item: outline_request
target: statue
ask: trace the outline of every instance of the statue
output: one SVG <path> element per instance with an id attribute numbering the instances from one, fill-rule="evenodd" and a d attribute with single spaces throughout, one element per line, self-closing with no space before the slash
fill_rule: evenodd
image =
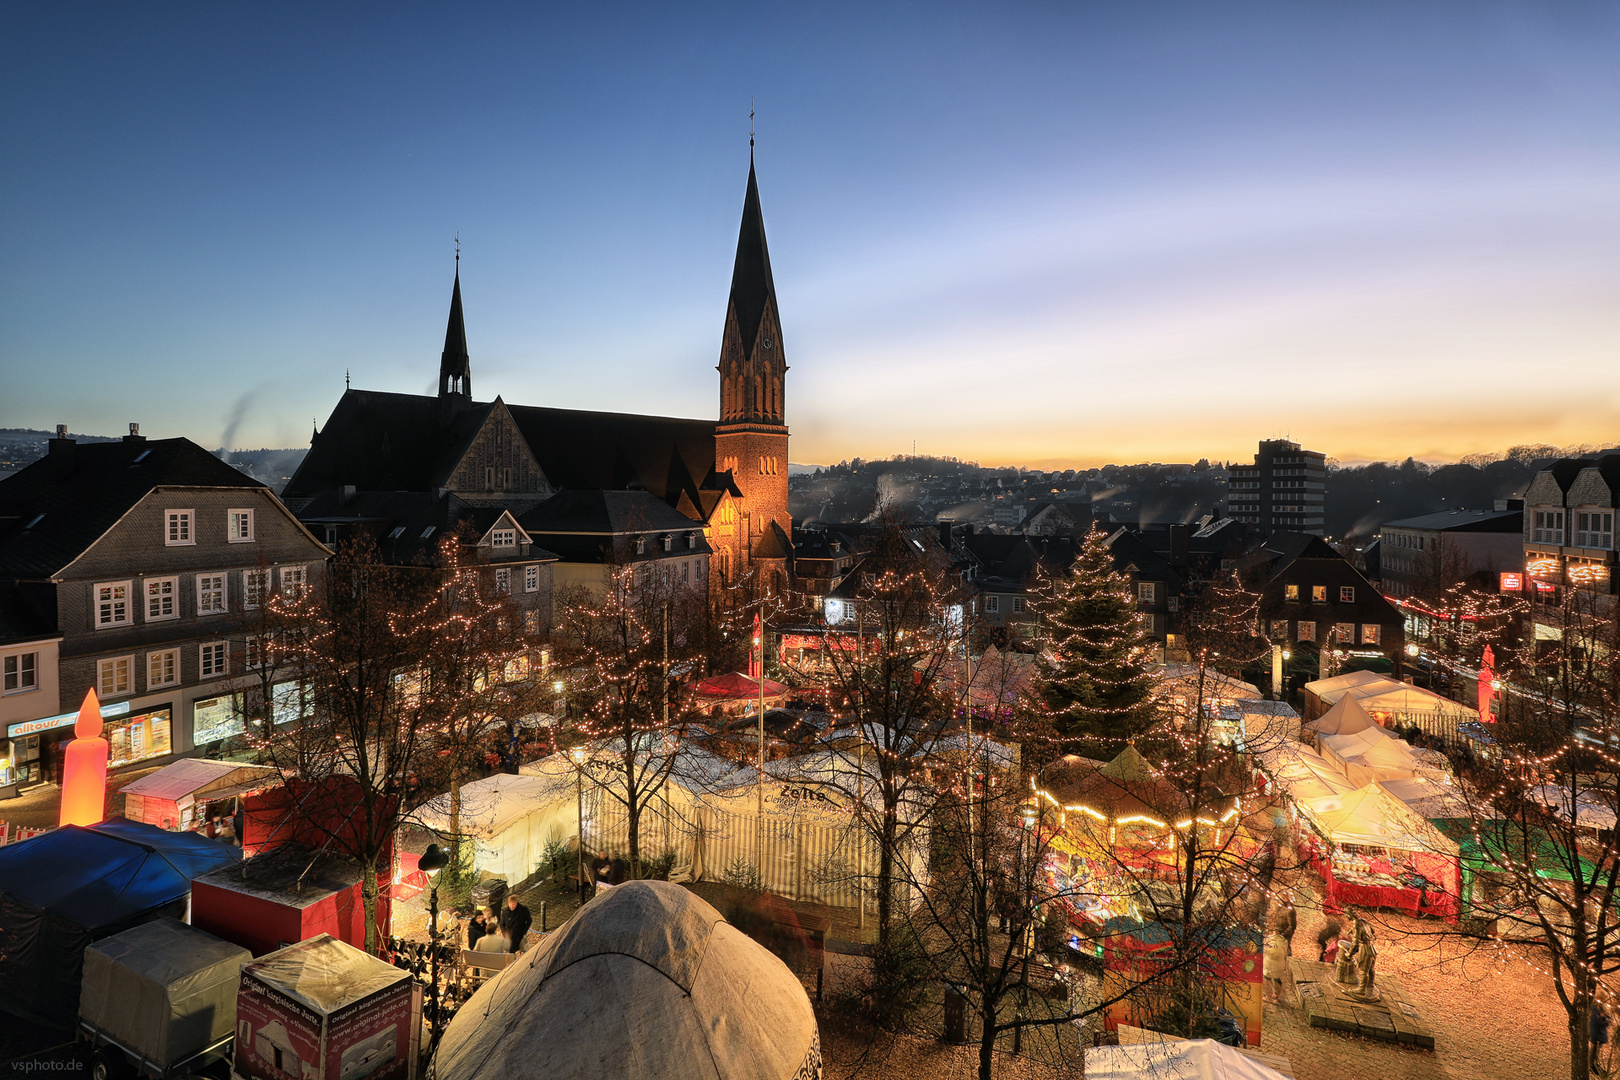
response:
<path id="1" fill-rule="evenodd" d="M 1377 953 L 1371 930 L 1362 918 L 1356 917 L 1354 925 L 1353 944 L 1348 956 L 1341 950 L 1335 977 L 1342 984 L 1351 988 L 1344 990 L 1345 996 L 1353 1000 L 1370 1003 L 1382 999 L 1375 985 L 1375 972 Z"/>
<path id="2" fill-rule="evenodd" d="M 1336 982 L 1346 985 L 1354 983 L 1354 957 L 1361 938 L 1360 933 L 1361 919 L 1355 918 L 1352 922 L 1348 936 L 1340 939 L 1336 956 L 1334 978 Z"/>

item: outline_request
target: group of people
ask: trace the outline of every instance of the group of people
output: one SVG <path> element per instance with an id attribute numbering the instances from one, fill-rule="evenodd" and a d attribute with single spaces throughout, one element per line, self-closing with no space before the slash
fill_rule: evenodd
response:
<path id="1" fill-rule="evenodd" d="M 475 909 L 467 924 L 467 949 L 480 952 L 521 952 L 532 924 L 532 916 L 527 906 L 521 903 L 515 893 L 508 893 L 503 908 L 487 907 L 481 910 Z"/>

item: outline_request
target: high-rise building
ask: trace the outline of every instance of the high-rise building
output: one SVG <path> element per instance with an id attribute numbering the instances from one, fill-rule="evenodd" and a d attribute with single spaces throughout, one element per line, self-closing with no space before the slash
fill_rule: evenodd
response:
<path id="1" fill-rule="evenodd" d="M 1262 440 L 1252 466 L 1231 466 L 1228 488 L 1228 512 L 1234 518 L 1254 528 L 1262 535 L 1285 531 L 1324 535 L 1325 521 L 1324 514 L 1326 469 L 1324 453 L 1301 449 L 1300 444 L 1287 440 Z"/>

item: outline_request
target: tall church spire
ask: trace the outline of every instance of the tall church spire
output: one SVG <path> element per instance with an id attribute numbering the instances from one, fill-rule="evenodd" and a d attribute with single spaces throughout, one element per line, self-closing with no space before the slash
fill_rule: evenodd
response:
<path id="1" fill-rule="evenodd" d="M 753 156 L 751 136 L 749 172 L 737 246 L 719 369 L 722 376 L 721 421 L 779 425 L 783 423 L 783 377 L 787 369 L 784 361 L 777 304 Z"/>
<path id="2" fill-rule="evenodd" d="M 443 399 L 457 394 L 466 401 L 471 400 L 470 375 L 470 357 L 468 351 L 459 278 L 459 243 L 456 258 L 456 271 L 439 380 L 439 397 Z"/>

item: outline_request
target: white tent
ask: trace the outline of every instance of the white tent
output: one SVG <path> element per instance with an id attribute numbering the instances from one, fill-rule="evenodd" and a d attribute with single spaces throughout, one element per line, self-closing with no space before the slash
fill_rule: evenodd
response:
<path id="1" fill-rule="evenodd" d="M 723 920 L 717 911 L 679 885 L 640 880 L 609 891 L 584 905 L 569 921 L 484 986 L 463 1005 L 442 1036 L 432 1068 L 436 1080 L 550 1080 L 554 1078 L 635 1077 L 664 1080 L 820 1080 L 821 1052 L 816 1018 L 799 980 L 780 960 Z"/>
<path id="2" fill-rule="evenodd" d="M 124 815 L 130 820 L 185 831 L 204 826 L 202 815 L 208 804 L 259 792 L 281 785 L 279 773 L 272 766 L 198 758 L 183 758 L 140 778 L 121 788 L 126 800 Z"/>
<path id="3" fill-rule="evenodd" d="M 1375 722 L 1361 706 L 1353 695 L 1347 693 L 1339 698 L 1322 716 L 1304 726 L 1304 730 L 1313 736 L 1355 734 L 1376 726 Z"/>
<path id="4" fill-rule="evenodd" d="M 1196 665 L 1182 664 L 1169 664 L 1164 666 L 1154 694 L 1177 708 L 1190 711 L 1200 696 L 1205 707 L 1220 708 L 1236 706 L 1245 701 L 1264 699 L 1264 695 L 1254 686 L 1208 668 L 1201 672 Z"/>
<path id="5" fill-rule="evenodd" d="M 1288 1080 L 1287 1076 L 1236 1049 L 1208 1039 L 1158 1042 L 1088 1048 L 1084 1052 L 1084 1073 L 1088 1080 Z"/>
<path id="6" fill-rule="evenodd" d="M 1409 744 L 1375 725 L 1351 734 L 1325 735 L 1318 740 L 1322 756 L 1332 763 L 1358 787 L 1377 781 L 1416 777 L 1425 768 L 1414 755 Z"/>
<path id="7" fill-rule="evenodd" d="M 1345 794 L 1355 789 L 1355 785 L 1327 760 L 1310 748 L 1300 743 L 1283 743 L 1266 749 L 1258 755 L 1260 767 L 1297 802 Z"/>
<path id="8" fill-rule="evenodd" d="M 1532 799 L 1551 809 L 1561 818 L 1567 822 L 1571 820 L 1572 802 L 1574 809 L 1574 821 L 1578 826 L 1595 830 L 1614 829 L 1617 823 L 1616 811 L 1593 792 L 1582 792 L 1573 796 L 1569 788 L 1553 784 L 1544 784 L 1531 789 L 1529 794 Z"/>
<path id="9" fill-rule="evenodd" d="M 1478 717 L 1477 709 L 1389 677 L 1371 672 L 1359 671 L 1330 679 L 1307 683 L 1303 690 L 1325 704 L 1334 705 L 1347 696 L 1353 698 L 1377 722 L 1407 722 L 1425 726 L 1425 722 L 1437 719 L 1452 723 L 1461 723 Z"/>
<path id="10" fill-rule="evenodd" d="M 537 871 L 548 841 L 569 842 L 576 833 L 577 809 L 576 790 L 571 776 L 549 775 L 513 775 L 504 773 L 462 785 L 460 792 L 459 832 L 474 841 L 474 867 L 508 879 L 514 885 Z M 427 803 L 417 814 L 421 825 L 444 836 L 452 831 L 452 797 L 446 792 Z"/>
<path id="11" fill-rule="evenodd" d="M 1272 700 L 1245 700 L 1235 707 L 1240 714 L 1244 748 L 1250 753 L 1259 753 L 1270 747 L 1295 742 L 1300 738 L 1301 723 L 1299 715 L 1293 707 L 1285 702 Z"/>
<path id="12" fill-rule="evenodd" d="M 1375 782 L 1350 792 L 1303 801 L 1298 805 L 1332 843 L 1340 845 L 1350 844 L 1456 857 L 1459 851 L 1457 844 Z"/>
<path id="13" fill-rule="evenodd" d="M 1457 787 L 1441 783 L 1423 776 L 1382 781 L 1384 788 L 1418 814 L 1428 820 L 1456 819 L 1469 818 L 1470 812 L 1469 805 Z"/>
<path id="14" fill-rule="evenodd" d="M 1400 685 L 1399 681 L 1375 672 L 1364 670 L 1359 670 L 1328 678 L 1316 680 L 1303 685 L 1303 691 L 1328 704 L 1332 704 L 1349 691 L 1367 686 L 1390 683 Z"/>

